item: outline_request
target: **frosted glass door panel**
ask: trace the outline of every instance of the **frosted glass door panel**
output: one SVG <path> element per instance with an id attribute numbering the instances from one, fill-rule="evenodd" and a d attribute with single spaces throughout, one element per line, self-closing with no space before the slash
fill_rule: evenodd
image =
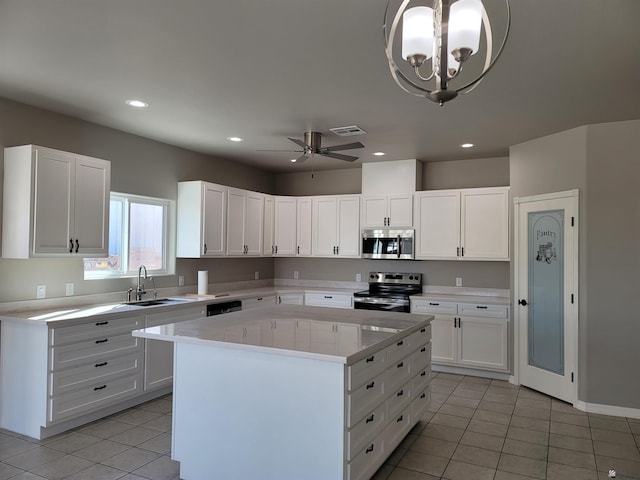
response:
<path id="1" fill-rule="evenodd" d="M 563 304 L 564 254 L 563 248 L 564 210 L 553 210 L 551 211 L 533 212 L 528 215 L 529 235 L 528 247 L 529 295 L 529 308 L 528 339 L 529 365 L 564 376 L 564 308 Z"/>

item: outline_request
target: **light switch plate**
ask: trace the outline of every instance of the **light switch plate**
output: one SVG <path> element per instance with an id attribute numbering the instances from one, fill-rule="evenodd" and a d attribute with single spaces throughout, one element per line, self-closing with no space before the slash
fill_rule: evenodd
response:
<path id="1" fill-rule="evenodd" d="M 299 277 L 299 273 L 298 271 L 294 271 L 293 273 L 293 277 L 294 279 L 298 279 Z"/>
<path id="2" fill-rule="evenodd" d="M 361 275 L 362 274 L 358 273 L 356 275 L 356 282 L 361 282 L 362 278 L 361 280 Z"/>
<path id="3" fill-rule="evenodd" d="M 184 277 L 185 276 L 182 275 L 178 276 L 178 286 L 184 286 Z"/>
<path id="4" fill-rule="evenodd" d="M 37 285 L 37 299 L 42 299 L 46 298 L 46 285 Z"/>
<path id="5" fill-rule="evenodd" d="M 457 287 L 461 287 L 462 285 L 462 277 L 456 277 L 456 285 Z"/>
<path id="6" fill-rule="evenodd" d="M 254 275 L 255 280 L 259 280 L 260 276 L 258 271 L 256 271 Z"/>
<path id="7" fill-rule="evenodd" d="M 65 292 L 66 296 L 73 296 L 74 294 L 74 283 L 66 283 L 66 288 Z"/>

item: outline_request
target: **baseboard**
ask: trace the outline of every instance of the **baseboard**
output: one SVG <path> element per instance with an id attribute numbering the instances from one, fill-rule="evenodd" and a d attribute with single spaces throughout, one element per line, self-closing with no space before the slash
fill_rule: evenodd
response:
<path id="1" fill-rule="evenodd" d="M 455 366 L 432 364 L 431 368 L 433 372 L 451 373 L 454 374 L 479 377 L 508 381 L 509 379 L 509 373 L 496 372 Z"/>
<path id="2" fill-rule="evenodd" d="M 614 416 L 640 419 L 640 409 L 627 407 L 590 403 L 585 402 L 578 400 L 574 407 L 582 411 L 589 413 L 593 413 Z"/>

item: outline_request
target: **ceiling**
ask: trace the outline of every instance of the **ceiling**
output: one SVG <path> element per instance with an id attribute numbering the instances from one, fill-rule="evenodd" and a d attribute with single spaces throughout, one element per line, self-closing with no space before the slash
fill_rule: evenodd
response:
<path id="1" fill-rule="evenodd" d="M 196 151 L 232 159 L 277 172 L 347 168 L 371 161 L 416 158 L 427 162 L 507 156 L 510 145 L 587 124 L 640 118 L 640 28 L 640 0 L 511 0 L 511 35 L 500 60 L 475 90 L 442 106 L 405 93 L 393 83 L 384 54 L 382 24 L 386 0 L 55 0 L 0 0 L 0 96 Z M 320 156 L 299 165 L 288 162 L 298 154 L 257 151 L 261 149 L 297 149 L 286 137 L 300 138 L 308 129 L 323 133 L 323 147 L 360 140 L 367 147 L 343 152 L 361 156 L 354 164 Z M 356 125 L 368 132 L 362 137 L 338 137 L 329 128 Z M 150 103 L 148 109 L 132 109 L 123 101 L 137 97 Z M 458 146 L 466 141 L 477 145 L 469 151 Z M 229 135 L 243 137 L 241 144 L 227 141 Z M 383 157 L 372 157 L 377 150 L 388 153 Z"/>

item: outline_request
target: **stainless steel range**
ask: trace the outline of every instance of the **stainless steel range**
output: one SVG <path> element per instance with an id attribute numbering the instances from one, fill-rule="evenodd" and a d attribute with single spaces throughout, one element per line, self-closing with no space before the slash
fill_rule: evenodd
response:
<path id="1" fill-rule="evenodd" d="M 369 277 L 369 290 L 362 291 L 354 293 L 354 309 L 382 310 L 387 311 L 410 312 L 410 296 L 421 293 L 422 289 L 422 273 L 417 273 L 370 272 Z"/>

